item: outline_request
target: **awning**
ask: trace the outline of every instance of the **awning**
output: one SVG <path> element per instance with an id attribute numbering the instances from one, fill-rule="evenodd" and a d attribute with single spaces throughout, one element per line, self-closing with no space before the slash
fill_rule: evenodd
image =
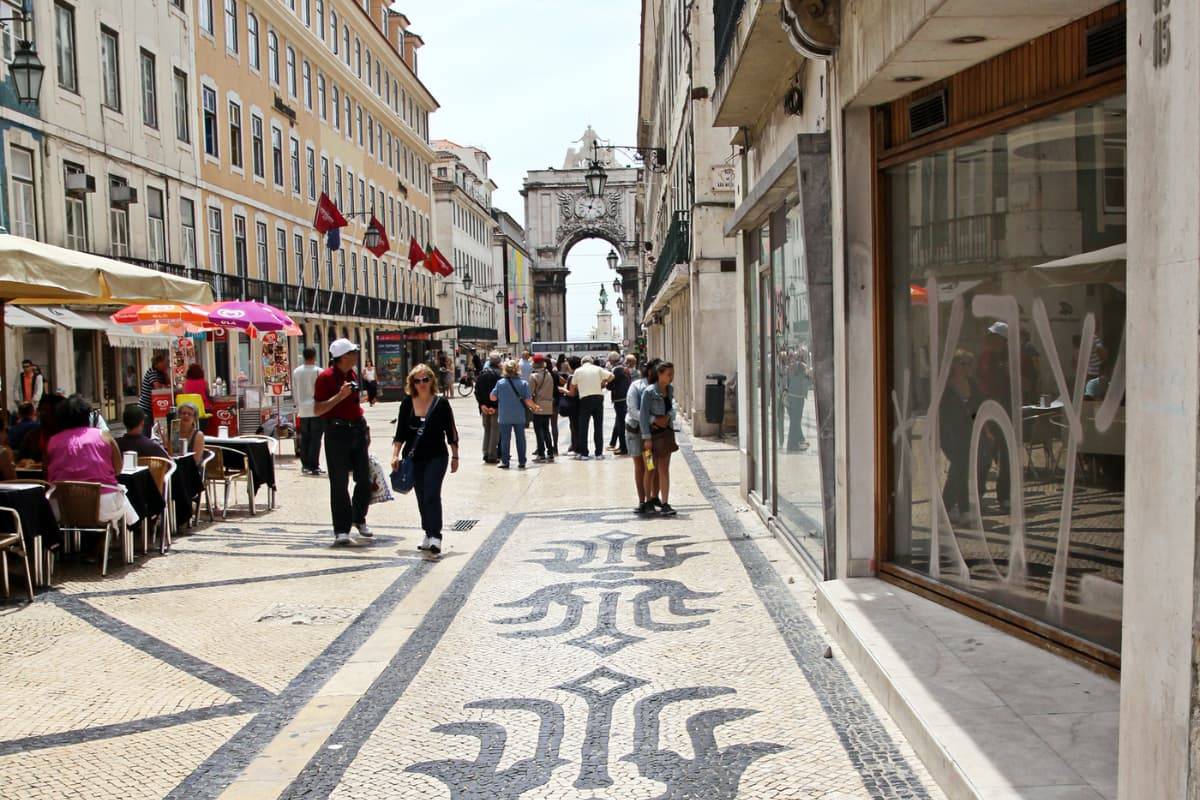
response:
<path id="1" fill-rule="evenodd" d="M 432 334 L 448 330 L 456 329 L 460 326 L 446 324 L 448 325 L 426 325 L 409 327 L 401 330 L 402 338 L 407 341 L 418 341 L 429 340 L 432 338 Z"/>
<path id="2" fill-rule="evenodd" d="M 95 312 L 70 312 L 78 321 L 78 325 L 67 325 L 82 330 L 96 330 L 105 332 L 108 343 L 113 347 L 132 348 L 167 348 L 173 343 L 174 337 L 168 334 L 152 334 L 140 333 L 130 327 L 114 324 L 106 314 Z"/>
<path id="3" fill-rule="evenodd" d="M 40 328 L 47 329 L 53 327 L 52 323 L 27 311 L 20 308 L 9 305 L 4 307 L 4 313 L 3 320 L 6 325 L 11 327 Z"/>
<path id="4" fill-rule="evenodd" d="M 1115 285 L 1118 289 L 1123 290 L 1126 277 L 1126 268 L 1127 246 L 1124 243 L 1059 259 L 1033 266 L 1036 274 L 1052 286 L 1107 283 Z"/>
<path id="5" fill-rule="evenodd" d="M 643 314 L 643 323 L 648 324 L 652 316 L 664 307 L 684 288 L 689 284 L 689 275 L 687 265 L 676 265 L 670 273 Z"/>
<path id="6" fill-rule="evenodd" d="M 33 313 L 51 322 L 73 330 L 94 330 L 105 331 L 109 329 L 110 325 L 106 324 L 95 318 L 87 318 L 71 310 L 59 307 L 42 306 L 30 308 Z"/>

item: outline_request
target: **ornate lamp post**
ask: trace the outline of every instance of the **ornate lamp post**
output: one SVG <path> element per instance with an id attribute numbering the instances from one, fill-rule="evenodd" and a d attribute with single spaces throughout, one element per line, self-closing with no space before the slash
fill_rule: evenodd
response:
<path id="1" fill-rule="evenodd" d="M 30 15 L 19 10 L 11 10 L 13 20 L 22 22 L 23 36 L 18 44 L 11 62 L 8 67 L 17 99 L 24 104 L 32 104 L 38 101 L 45 68 L 39 58 L 32 42 L 28 38 L 28 26 Z"/>
<path id="2" fill-rule="evenodd" d="M 618 255 L 613 248 L 607 256 L 606 260 L 611 270 L 616 270 L 620 260 Z"/>
<path id="3" fill-rule="evenodd" d="M 473 280 L 469 274 L 466 274 L 462 279 L 462 285 L 465 291 L 470 292 L 473 284 Z"/>

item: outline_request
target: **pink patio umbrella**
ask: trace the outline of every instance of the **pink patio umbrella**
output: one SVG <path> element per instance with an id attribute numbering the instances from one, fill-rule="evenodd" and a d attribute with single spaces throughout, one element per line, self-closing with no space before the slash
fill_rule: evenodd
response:
<path id="1" fill-rule="evenodd" d="M 244 331 L 251 338 L 256 338 L 259 333 L 273 331 L 288 335 L 299 335 L 301 329 L 286 313 L 268 304 L 252 301 L 228 301 L 219 303 L 211 307 L 208 317 L 209 324 L 222 328 Z"/>

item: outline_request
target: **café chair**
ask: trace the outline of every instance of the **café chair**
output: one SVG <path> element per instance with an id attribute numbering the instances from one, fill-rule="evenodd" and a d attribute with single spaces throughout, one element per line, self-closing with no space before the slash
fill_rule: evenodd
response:
<path id="1" fill-rule="evenodd" d="M 248 434 L 238 437 L 243 439 L 261 441 L 265 443 L 271 455 L 272 463 L 279 457 L 280 443 L 279 438 L 263 434 Z M 268 486 L 269 502 L 269 508 L 274 510 L 275 504 L 275 490 Z M 254 510 L 253 499 L 251 499 L 251 512 L 253 516 Z"/>
<path id="2" fill-rule="evenodd" d="M 199 420 L 206 420 L 211 415 L 206 412 L 202 396 L 198 394 L 193 393 L 191 394 L 175 394 L 175 407 L 177 408 L 182 405 L 189 403 L 195 406 L 199 411 Z"/>
<path id="3" fill-rule="evenodd" d="M 32 574 L 30 568 L 29 557 L 26 549 L 21 520 L 17 511 L 7 507 L 0 507 L 0 515 L 4 514 L 11 515 L 15 529 L 14 533 L 0 534 L 0 568 L 2 572 L 4 593 L 7 599 L 10 595 L 10 582 L 8 564 L 8 555 L 13 554 L 20 558 L 23 564 L 26 577 L 28 594 L 30 602 L 34 602 L 34 594 Z"/>
<path id="4" fill-rule="evenodd" d="M 64 534 L 71 533 L 77 536 L 86 533 L 104 534 L 104 543 L 102 552 L 101 577 L 107 574 L 109 546 L 114 536 L 121 541 L 126 563 L 133 563 L 132 540 L 123 516 L 115 520 L 105 521 L 99 518 L 100 501 L 103 485 L 95 482 L 60 481 L 53 484 L 47 494 L 47 498 L 54 505 L 60 528 Z M 111 488 L 124 492 L 124 487 L 119 485 Z"/>
<path id="5" fill-rule="evenodd" d="M 216 458 L 216 454 L 211 449 L 206 447 L 201 461 L 198 467 L 201 478 L 199 491 L 194 500 L 193 512 L 190 519 L 192 525 L 199 524 L 201 508 L 201 495 L 208 511 L 210 522 L 215 521 L 210 494 L 208 490 L 209 484 L 207 477 L 209 465 Z"/>
<path id="6" fill-rule="evenodd" d="M 171 493 L 171 479 L 176 469 L 176 465 L 173 459 L 158 457 L 138 457 L 138 465 L 148 468 L 157 488 L 164 498 L 165 508 L 155 526 L 159 529 L 160 545 L 160 554 L 164 553 L 170 548 L 172 541 L 174 518 Z M 143 552 L 148 552 L 149 536 L 147 526 L 143 524 Z"/>
<path id="7" fill-rule="evenodd" d="M 222 520 L 227 519 L 231 487 L 233 491 L 233 498 L 236 503 L 236 484 L 244 479 L 246 483 L 250 506 L 250 510 L 252 517 L 254 512 L 253 501 L 253 478 L 249 465 L 249 456 L 239 451 L 217 445 L 206 444 L 205 450 L 213 453 L 212 461 L 206 461 L 204 480 L 210 493 L 218 483 L 224 485 L 224 502 L 222 508 Z M 232 456 L 235 463 L 239 459 L 242 465 L 240 469 L 227 466 L 226 458 Z"/>

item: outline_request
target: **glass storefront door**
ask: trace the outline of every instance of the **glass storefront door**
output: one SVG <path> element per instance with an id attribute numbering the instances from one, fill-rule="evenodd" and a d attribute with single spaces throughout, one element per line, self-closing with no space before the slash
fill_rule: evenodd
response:
<path id="1" fill-rule="evenodd" d="M 894 517 L 889 522 L 890 561 L 902 568 L 1050 626 L 1115 654 L 1120 650 L 1124 503 L 1125 170 L 1126 142 L 1125 98 L 1118 95 L 884 170 L 889 275 L 891 454 Z"/>

